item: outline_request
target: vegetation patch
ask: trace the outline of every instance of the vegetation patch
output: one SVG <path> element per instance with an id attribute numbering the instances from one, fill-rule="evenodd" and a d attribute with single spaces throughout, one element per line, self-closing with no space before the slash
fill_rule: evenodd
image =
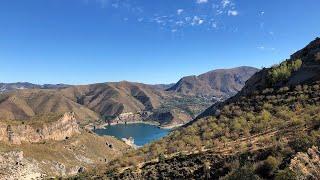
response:
<path id="1" fill-rule="evenodd" d="M 284 81 L 285 81 L 291 76 L 293 72 L 298 71 L 302 65 L 302 60 L 300 59 L 296 59 L 298 60 L 289 60 L 285 61 L 279 65 L 271 68 L 268 75 L 268 80 L 270 84 L 270 85 L 274 85 L 279 82 Z"/>

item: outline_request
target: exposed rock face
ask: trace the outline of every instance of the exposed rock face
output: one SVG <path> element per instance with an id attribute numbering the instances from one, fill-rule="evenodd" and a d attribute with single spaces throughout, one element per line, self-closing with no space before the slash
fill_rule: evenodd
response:
<path id="1" fill-rule="evenodd" d="M 16 180 L 19 179 L 50 179 L 50 177 L 63 177 L 75 175 L 88 169 L 91 169 L 97 166 L 101 166 L 117 157 L 130 148 L 124 143 L 112 137 L 105 136 L 103 137 L 81 130 L 81 134 L 75 135 L 64 141 L 46 141 L 46 143 L 24 143 L 20 145 L 14 145 L 6 143 L 1 143 L 1 151 L 5 148 L 5 152 L 0 152 L 0 179 Z"/>
<path id="2" fill-rule="evenodd" d="M 122 138 L 122 141 L 129 146 L 135 149 L 139 148 L 137 147 L 139 146 L 135 145 L 134 140 L 131 136 L 130 138 Z"/>
<path id="3" fill-rule="evenodd" d="M 76 134 L 80 133 L 78 125 L 74 113 L 65 113 L 60 119 L 53 123 L 45 124 L 41 128 L 36 128 L 29 125 L 8 125 L 4 123 L 0 122 L 0 141 L 7 142 L 14 144 L 20 144 L 23 142 L 31 143 L 40 142 L 46 140 L 53 140 L 60 141 L 70 137 Z"/>
<path id="4" fill-rule="evenodd" d="M 149 121 L 153 121 L 160 124 L 162 126 L 166 126 L 170 125 L 171 126 L 184 124 L 189 121 L 193 118 L 185 112 L 175 109 L 173 110 L 161 112 L 156 110 L 155 112 L 145 111 L 137 112 L 135 113 L 131 112 L 127 113 L 123 113 L 119 115 L 115 118 L 110 120 L 110 124 L 121 124 L 133 122 Z"/>
<path id="5" fill-rule="evenodd" d="M 21 180 L 26 179 L 41 179 L 45 176 L 41 171 L 38 166 L 38 165 L 35 161 L 31 161 L 24 158 L 23 152 L 19 151 L 13 151 L 11 152 L 5 153 L 1 153 L 0 156 L 0 179 L 12 180 L 21 179 Z"/>
<path id="6" fill-rule="evenodd" d="M 120 123 L 128 122 L 132 122 L 145 120 L 150 116 L 151 112 L 145 111 L 139 111 L 141 112 L 132 113 L 134 112 L 124 113 L 123 113 L 119 115 L 115 118 L 114 122 L 122 122 Z"/>

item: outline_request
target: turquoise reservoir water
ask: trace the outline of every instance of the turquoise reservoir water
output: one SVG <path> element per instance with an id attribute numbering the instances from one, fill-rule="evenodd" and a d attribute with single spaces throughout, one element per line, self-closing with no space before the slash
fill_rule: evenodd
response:
<path id="1" fill-rule="evenodd" d="M 126 124 L 128 125 L 122 124 L 110 126 L 107 126 L 106 129 L 98 129 L 94 131 L 99 135 L 106 135 L 113 136 L 121 140 L 123 138 L 127 138 L 131 137 L 134 138 L 135 144 L 139 146 L 142 146 L 149 143 L 153 141 L 161 138 L 165 136 L 169 133 L 170 130 L 164 129 L 160 129 L 159 127 L 152 125 L 144 124 L 139 124 L 141 123 L 137 124 Z"/>

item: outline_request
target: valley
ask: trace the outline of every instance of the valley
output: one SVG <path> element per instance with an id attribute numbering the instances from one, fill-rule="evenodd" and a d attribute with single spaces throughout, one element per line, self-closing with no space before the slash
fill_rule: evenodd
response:
<path id="1" fill-rule="evenodd" d="M 248 67 L 241 67 L 227 70 L 214 70 L 199 76 L 186 77 L 170 87 L 163 85 L 149 85 L 127 81 L 55 88 L 43 89 L 35 88 L 15 89 L 0 94 L 0 139 L 3 143 L 0 148 L 0 160 L 7 165 L 1 167 L 7 171 L 0 178 L 26 178 L 33 177 L 40 178 L 59 177 L 75 179 L 144 179 L 148 178 L 181 179 L 282 179 L 287 176 L 295 180 L 298 176 L 305 177 L 319 177 L 317 159 L 319 158 L 320 136 L 319 127 L 320 101 L 320 67 L 318 56 L 320 49 L 320 39 L 318 38 L 278 65 L 260 70 Z"/>
<path id="2" fill-rule="evenodd" d="M 149 85 L 124 81 L 77 86 L 67 85 L 37 85 L 29 83 L 21 83 L 1 84 L 0 103 L 0 139 L 2 143 L 0 147 L 0 160 L 2 164 L 0 179 L 20 179 L 60 177 L 67 177 L 94 170 L 98 166 L 104 166 L 126 153 L 140 146 L 151 143 L 166 136 L 172 129 L 180 127 L 189 122 L 210 106 L 231 96 L 244 85 L 243 81 L 258 70 L 252 68 L 240 67 L 235 70 L 242 70 L 240 74 L 235 73 L 234 69 L 228 69 L 209 72 L 207 81 L 219 84 L 226 79 L 236 85 L 215 90 L 225 92 L 214 94 L 194 93 L 190 94 L 173 90 L 167 87 L 174 85 Z M 196 86 L 197 82 L 189 82 L 192 86 Z M 239 78 L 243 78 L 240 82 Z"/>
<path id="3" fill-rule="evenodd" d="M 96 168 L 95 177 L 102 179 L 144 179 L 148 178 L 155 179 L 159 177 L 166 179 L 178 179 L 182 178 L 193 179 L 318 179 L 320 176 L 319 171 L 320 123 L 320 100 L 319 88 L 320 84 L 320 66 L 318 57 L 320 50 L 320 40 L 318 37 L 308 45 L 278 65 L 269 68 L 265 68 L 251 77 L 241 91 L 231 98 L 213 105 L 192 121 L 161 139 L 136 150 L 129 151 L 111 163 L 113 166 Z M 89 173 L 84 173 L 76 177 L 76 179 L 85 179 L 93 176 Z"/>
<path id="4" fill-rule="evenodd" d="M 262 1 L 226 0 L 0 0 L 0 180 L 320 180 L 320 0 L 274 0 Z"/>

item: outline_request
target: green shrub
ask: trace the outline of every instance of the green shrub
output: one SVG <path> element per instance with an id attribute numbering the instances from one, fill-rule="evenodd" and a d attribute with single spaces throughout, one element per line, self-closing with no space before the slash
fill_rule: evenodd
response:
<path id="1" fill-rule="evenodd" d="M 158 158 L 160 163 L 165 163 L 166 158 L 165 157 L 163 153 L 161 153 Z"/>
<path id="2" fill-rule="evenodd" d="M 302 65 L 302 63 L 301 59 L 296 59 L 298 60 L 290 61 L 286 61 L 277 66 L 276 66 L 272 68 L 271 69 L 268 75 L 268 79 L 270 84 L 273 85 L 279 82 L 287 80 L 291 75 L 294 72 L 299 70 Z"/>
<path id="3" fill-rule="evenodd" d="M 294 172 L 292 171 L 288 168 L 287 169 L 279 171 L 276 175 L 275 180 L 296 180 L 297 178 Z"/>
<path id="4" fill-rule="evenodd" d="M 311 137 L 308 136 L 304 134 L 298 134 L 294 141 L 293 141 L 289 143 L 290 147 L 291 147 L 297 152 L 306 152 L 308 148 L 310 148 L 314 143 Z"/>
<path id="5" fill-rule="evenodd" d="M 225 177 L 221 179 L 230 180 L 260 180 L 261 178 L 255 174 L 254 169 L 252 165 L 247 165 L 240 168 L 234 170 Z"/>
<path id="6" fill-rule="evenodd" d="M 257 173 L 261 175 L 261 176 L 266 178 L 271 177 L 278 168 L 278 167 L 280 163 L 280 161 L 276 158 L 272 156 L 269 156 L 257 169 Z"/>

